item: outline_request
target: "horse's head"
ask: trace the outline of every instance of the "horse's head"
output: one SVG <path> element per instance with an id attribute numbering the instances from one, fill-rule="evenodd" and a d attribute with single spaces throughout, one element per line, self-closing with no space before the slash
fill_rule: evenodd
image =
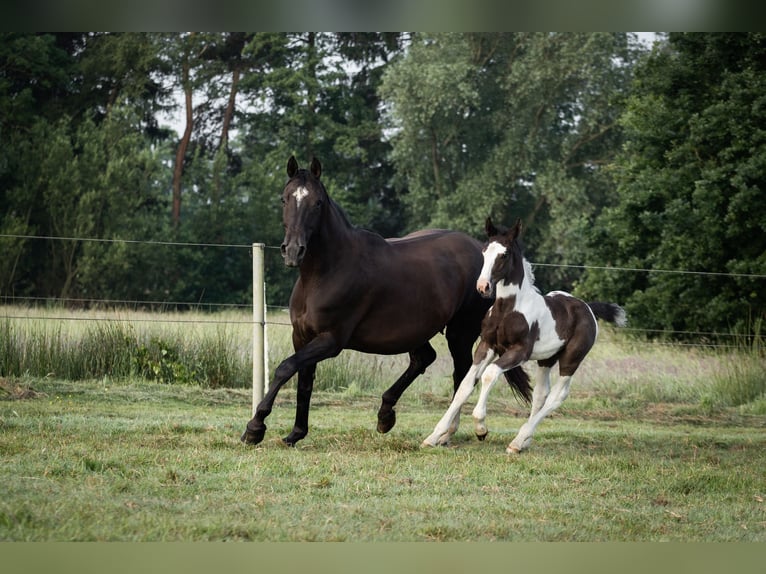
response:
<path id="1" fill-rule="evenodd" d="M 522 224 L 520 218 L 512 228 L 506 228 L 502 226 L 495 226 L 488 216 L 485 226 L 488 241 L 483 251 L 484 262 L 476 286 L 479 293 L 486 298 L 492 297 L 496 285 L 501 281 L 504 285 L 520 287 L 524 278 L 523 254 L 518 239 L 522 230 Z"/>
<path id="2" fill-rule="evenodd" d="M 309 170 L 300 168 L 295 158 L 291 156 L 287 165 L 287 173 L 290 178 L 286 185 L 282 194 L 283 214 L 283 223 L 285 230 L 285 235 L 281 248 L 281 252 L 287 266 L 294 267 L 299 266 L 305 255 L 310 239 L 319 227 L 322 211 L 322 206 L 327 200 L 327 193 L 319 179 L 321 175 L 321 164 L 316 158 L 312 159 Z"/>

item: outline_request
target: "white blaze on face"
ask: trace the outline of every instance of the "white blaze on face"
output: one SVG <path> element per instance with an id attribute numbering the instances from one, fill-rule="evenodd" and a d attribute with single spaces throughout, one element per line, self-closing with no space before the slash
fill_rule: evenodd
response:
<path id="1" fill-rule="evenodd" d="M 297 203 L 298 208 L 299 207 L 301 202 L 309 193 L 309 192 L 306 188 L 301 186 L 292 194 L 295 198 Z"/>
<path id="2" fill-rule="evenodd" d="M 496 258 L 500 255 L 507 252 L 507 249 L 498 242 L 491 242 L 486 248 L 483 253 L 483 264 L 477 283 L 477 288 L 481 289 L 489 289 L 491 284 L 491 274 Z"/>

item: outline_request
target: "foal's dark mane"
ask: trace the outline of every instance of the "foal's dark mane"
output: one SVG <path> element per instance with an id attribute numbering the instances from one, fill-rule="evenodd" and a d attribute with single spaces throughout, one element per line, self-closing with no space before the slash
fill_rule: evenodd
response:
<path id="1" fill-rule="evenodd" d="M 488 237 L 485 247 L 493 242 L 497 242 L 502 245 L 506 245 L 513 265 L 507 266 L 502 279 L 510 283 L 521 286 L 527 274 L 527 270 L 525 267 L 525 260 L 524 245 L 522 239 L 522 228 L 521 221 L 517 220 L 514 228 L 507 227 L 503 225 L 493 223 L 488 217 L 485 226 Z M 531 274 L 527 279 L 534 288 L 534 274 Z M 515 235 L 509 240 L 511 233 Z"/>

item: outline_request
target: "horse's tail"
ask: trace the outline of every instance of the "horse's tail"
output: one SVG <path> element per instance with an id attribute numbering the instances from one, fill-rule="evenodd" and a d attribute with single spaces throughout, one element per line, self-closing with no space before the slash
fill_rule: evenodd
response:
<path id="1" fill-rule="evenodd" d="M 522 366 L 520 365 L 504 373 L 509 385 L 516 396 L 526 404 L 531 404 L 532 388 L 529 381 L 529 376 Z"/>
<path id="2" fill-rule="evenodd" d="M 614 303 L 594 302 L 587 302 L 588 305 L 596 317 L 623 328 L 627 323 L 627 318 L 625 310 L 620 306 Z"/>

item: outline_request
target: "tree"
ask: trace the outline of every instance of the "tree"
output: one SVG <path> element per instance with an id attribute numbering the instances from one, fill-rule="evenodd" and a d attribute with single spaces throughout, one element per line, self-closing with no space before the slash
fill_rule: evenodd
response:
<path id="1" fill-rule="evenodd" d="M 29 142 L 41 137 L 45 123 L 65 112 L 67 96 L 70 92 L 69 79 L 75 63 L 68 53 L 57 44 L 57 37 L 50 34 L 1 33 L 0 39 L 0 133 L 3 143 L 0 149 L 0 232 L 9 235 L 33 235 L 37 229 L 37 220 L 41 207 L 34 190 L 22 183 L 28 175 L 33 175 L 44 155 L 33 158 L 27 155 L 34 146 Z M 41 254 L 40 245 L 21 238 L 8 237 L 0 239 L 0 294 L 14 293 L 17 286 L 30 271 L 30 253 Z"/>
<path id="2" fill-rule="evenodd" d="M 162 179 L 157 172 L 163 158 L 151 151 L 161 135 L 154 116 L 163 98 L 153 79 L 159 59 L 151 57 L 153 42 L 146 35 L 56 34 L 6 34 L 0 37 L 0 54 L 5 64 L 0 82 L 0 107 L 4 108 L 0 124 L 6 143 L 0 174 L 1 207 L 0 228 L 5 233 L 75 238 L 124 237 L 127 230 L 153 228 L 153 221 L 147 217 L 160 203 Z M 10 246 L 9 258 L 0 264 L 0 289 L 7 294 L 69 297 L 84 294 L 83 264 L 96 247 L 80 240 L 1 240 Z M 93 274 L 103 282 L 111 274 Z M 103 262 L 96 267 L 102 272 L 109 269 Z"/>
<path id="3" fill-rule="evenodd" d="M 253 238 L 271 245 L 279 245 L 283 237 L 279 196 L 286 179 L 285 166 L 290 155 L 294 154 L 306 166 L 314 155 L 326 166 L 323 178 L 331 194 L 347 210 L 353 222 L 386 235 L 397 235 L 403 227 L 403 220 L 392 183 L 393 167 L 387 157 L 390 148 L 382 134 L 381 103 L 377 90 L 386 63 L 401 49 L 399 34 L 352 34 L 300 33 L 290 34 L 256 35 L 246 51 L 257 52 L 268 48 L 271 56 L 258 74 L 251 74 L 241 79 L 242 96 L 253 104 L 240 117 L 239 153 L 242 171 L 237 176 L 237 186 L 249 194 L 249 203 L 256 212 Z M 267 300 L 286 305 L 295 276 L 294 271 L 286 269 L 277 251 L 266 253 Z"/>
<path id="4" fill-rule="evenodd" d="M 687 271 L 725 275 L 651 273 L 619 274 L 608 271 L 590 270 L 579 291 L 625 302 L 634 325 L 649 329 L 709 332 L 751 328 L 766 312 L 763 279 L 725 274 L 766 274 L 766 169 L 766 35 L 759 33 L 735 34 L 670 34 L 667 46 L 655 50 L 639 68 L 630 103 L 621 121 L 626 133 L 626 144 L 615 163 L 616 201 L 597 218 L 590 236 L 590 263 L 624 267 Z"/>
<path id="5" fill-rule="evenodd" d="M 411 227 L 448 226 L 480 236 L 485 218 L 491 214 L 496 221 L 524 220 L 531 259 L 551 263 L 581 263 L 585 252 L 580 238 L 600 208 L 609 189 L 603 166 L 609 163 L 621 138 L 617 122 L 638 48 L 627 34 L 494 33 L 490 34 L 427 34 L 415 36 L 406 56 L 387 68 L 381 91 L 391 107 L 389 116 L 394 158 Z M 541 269 L 541 284 L 552 283 L 563 289 L 576 277 L 570 271 Z"/>

